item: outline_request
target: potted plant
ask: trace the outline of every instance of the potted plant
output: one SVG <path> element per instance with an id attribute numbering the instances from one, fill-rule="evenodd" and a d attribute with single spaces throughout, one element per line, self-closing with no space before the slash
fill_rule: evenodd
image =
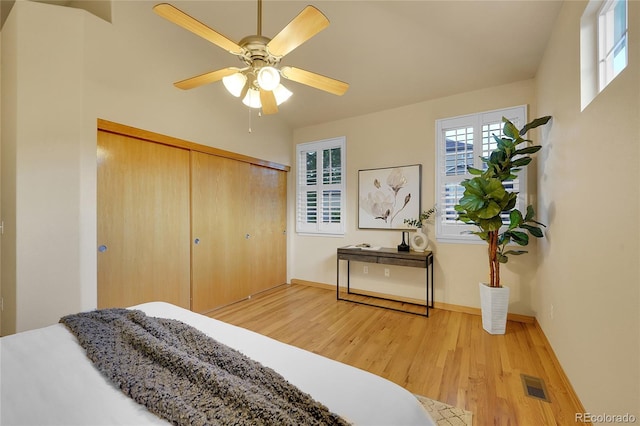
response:
<path id="1" fill-rule="evenodd" d="M 436 211 L 435 207 L 422 212 L 417 219 L 404 219 L 404 223 L 409 226 L 416 228 L 416 233 L 409 237 L 411 249 L 418 252 L 424 252 L 427 248 L 429 244 L 429 241 L 425 227 L 427 222 Z"/>
<path id="2" fill-rule="evenodd" d="M 500 284 L 500 264 L 508 262 L 508 256 L 528 253 L 524 250 L 509 248 L 512 243 L 523 247 L 529 244 L 529 235 L 538 238 L 543 237 L 542 229 L 545 225 L 535 220 L 535 210 L 530 204 L 524 213 L 516 209 L 517 192 L 510 190 L 506 183 L 516 178 L 519 171 L 531 162 L 530 156 L 541 149 L 541 145 L 531 145 L 532 141 L 522 137 L 530 130 L 547 123 L 552 117 L 546 116 L 532 121 L 519 130 L 508 119 L 503 118 L 503 136 L 493 135 L 498 147 L 486 158 L 481 158 L 485 166 L 482 170 L 471 167 L 466 168 L 474 177 L 463 181 L 464 194 L 455 207 L 460 221 L 477 226 L 478 231 L 469 231 L 488 243 L 488 253 L 490 280 L 488 284 L 480 283 L 483 328 L 491 334 L 505 334 L 509 289 Z M 497 308 L 490 305 L 491 298 L 503 306 Z M 490 324 L 492 319 L 496 319 L 497 325 Z"/>

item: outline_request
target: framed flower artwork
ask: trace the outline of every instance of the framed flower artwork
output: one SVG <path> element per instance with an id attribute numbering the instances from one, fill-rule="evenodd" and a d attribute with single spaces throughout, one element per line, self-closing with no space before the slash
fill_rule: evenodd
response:
<path id="1" fill-rule="evenodd" d="M 421 204 L 421 164 L 405 166 L 358 170 L 358 228 L 363 229 L 379 229 L 402 230 L 411 229 L 404 223 L 404 219 L 412 219 L 419 216 Z"/>

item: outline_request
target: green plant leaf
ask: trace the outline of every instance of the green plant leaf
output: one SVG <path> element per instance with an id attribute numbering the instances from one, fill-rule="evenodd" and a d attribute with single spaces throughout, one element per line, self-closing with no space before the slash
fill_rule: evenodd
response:
<path id="1" fill-rule="evenodd" d="M 538 225 L 546 228 L 546 225 L 542 223 L 535 220 L 531 220 L 527 221 L 530 222 L 534 223 Z"/>
<path id="2" fill-rule="evenodd" d="M 503 211 L 509 211 L 515 208 L 517 201 L 517 197 L 518 193 L 516 192 L 511 192 L 513 193 L 509 193 L 509 197 L 508 201 L 504 207 L 503 206 Z"/>
<path id="3" fill-rule="evenodd" d="M 489 178 L 491 179 L 486 179 L 482 182 L 483 190 L 487 197 L 498 200 L 504 199 L 507 194 L 506 190 L 505 190 L 504 186 L 500 180 L 496 178 Z"/>
<path id="4" fill-rule="evenodd" d="M 532 160 L 532 158 L 530 157 L 523 157 L 517 159 L 512 162 L 512 166 L 515 167 L 519 167 L 528 165 Z"/>
<path id="5" fill-rule="evenodd" d="M 551 119 L 551 116 L 546 116 L 535 119 L 529 123 L 528 123 L 520 130 L 519 134 L 522 135 L 526 134 L 529 130 L 545 124 Z"/>
<path id="6" fill-rule="evenodd" d="M 465 187 L 465 195 L 473 194 L 478 196 L 483 197 L 485 193 L 483 189 L 483 184 L 484 180 L 480 177 L 473 177 L 475 178 L 465 180 L 461 182 L 461 186 Z"/>
<path id="7" fill-rule="evenodd" d="M 537 227 L 525 224 L 520 225 L 521 229 L 526 229 L 532 235 L 537 238 L 541 238 L 543 237 L 543 233 L 541 229 Z"/>
<path id="8" fill-rule="evenodd" d="M 528 236 L 525 232 L 517 231 L 509 231 L 512 239 L 515 243 L 522 246 L 526 246 L 527 245 L 529 241 L 529 237 Z"/>
<path id="9" fill-rule="evenodd" d="M 503 264 L 508 262 L 508 257 L 503 254 L 498 253 L 497 256 L 498 261 Z"/>
<path id="10" fill-rule="evenodd" d="M 480 175 L 484 172 L 482 170 L 469 166 L 467 166 L 467 171 L 472 175 Z"/>
<path id="11" fill-rule="evenodd" d="M 460 199 L 458 204 L 467 212 L 475 212 L 485 207 L 485 200 L 481 197 L 474 194 L 467 194 Z"/>
<path id="12" fill-rule="evenodd" d="M 515 144 L 513 140 L 508 138 L 502 138 L 498 137 L 495 135 L 493 135 L 495 140 L 497 144 L 497 150 L 500 151 L 504 151 L 508 156 L 515 148 Z"/>
<path id="13" fill-rule="evenodd" d="M 514 124 L 505 117 L 503 117 L 502 120 L 505 123 L 503 127 L 503 133 L 507 136 L 512 139 L 515 139 L 520 136 L 520 133 Z"/>
<path id="14" fill-rule="evenodd" d="M 459 215 L 457 218 L 457 220 L 461 221 L 467 224 L 474 224 L 475 222 L 470 219 L 467 215 L 463 214 L 459 214 Z"/>
<path id="15" fill-rule="evenodd" d="M 535 146 L 530 146 L 516 150 L 513 155 L 517 155 L 532 154 L 538 152 L 542 147 L 543 146 L 537 145 L 533 145 Z"/>
<path id="16" fill-rule="evenodd" d="M 498 231 L 501 227 L 503 225 L 500 216 L 496 216 L 490 219 L 482 219 L 478 220 L 478 226 L 482 229 L 486 231 Z"/>
<path id="17" fill-rule="evenodd" d="M 488 232 L 484 231 L 471 231 L 470 233 L 477 235 L 480 238 L 485 241 L 489 240 L 488 239 Z"/>
<path id="18" fill-rule="evenodd" d="M 490 154 L 489 159 L 489 163 L 497 164 L 501 164 L 507 161 L 506 155 L 504 151 L 502 150 L 495 150 Z"/>
<path id="19" fill-rule="evenodd" d="M 520 255 L 528 253 L 528 251 L 522 250 L 509 250 L 505 252 L 504 251 L 504 255 Z"/>
<path id="20" fill-rule="evenodd" d="M 517 228 L 522 224 L 523 220 L 522 213 L 518 210 L 512 210 L 510 213 L 510 220 L 509 229 L 511 230 Z"/>
<path id="21" fill-rule="evenodd" d="M 497 204 L 494 200 L 490 200 L 482 209 L 477 210 L 478 217 L 481 219 L 490 219 L 494 217 L 499 215 L 502 210 L 499 204 Z"/>
<path id="22" fill-rule="evenodd" d="M 469 197 L 474 196 L 479 198 L 483 198 L 484 196 L 484 192 L 480 189 L 478 188 L 477 184 L 473 185 L 465 184 L 464 182 L 460 184 L 465 188 L 463 195 L 463 197 Z"/>
<path id="23" fill-rule="evenodd" d="M 527 210 L 525 218 L 525 222 L 531 221 L 533 218 L 535 214 L 535 211 L 532 205 L 528 205 L 527 208 Z"/>

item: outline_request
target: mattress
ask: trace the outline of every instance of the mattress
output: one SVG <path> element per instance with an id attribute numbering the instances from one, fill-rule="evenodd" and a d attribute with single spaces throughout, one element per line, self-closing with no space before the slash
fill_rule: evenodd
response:
<path id="1" fill-rule="evenodd" d="M 129 398 L 102 376 L 87 357 L 74 336 L 61 323 L 51 326 L 4 337 L 0 341 L 0 424 L 6 425 L 167 425 L 166 421 L 156 416 Z M 193 326 L 222 343 L 238 350 L 253 359 L 275 370 L 291 383 L 325 405 L 331 410 L 356 425 L 436 425 L 414 396 L 403 388 L 385 379 L 370 373 L 275 340 L 242 328 L 207 317 L 164 302 L 153 302 L 132 307 L 152 316 L 179 320 Z"/>

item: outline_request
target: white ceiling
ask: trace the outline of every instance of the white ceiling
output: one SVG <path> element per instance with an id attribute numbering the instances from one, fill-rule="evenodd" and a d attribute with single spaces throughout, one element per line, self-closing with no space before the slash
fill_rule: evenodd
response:
<path id="1" fill-rule="evenodd" d="M 341 98 L 285 79 L 284 84 L 295 93 L 291 99 L 280 106 L 279 118 L 296 128 L 379 111 L 450 95 L 527 79 L 534 77 L 562 3 L 554 0 L 451 0 L 395 1 L 263 0 L 262 35 L 272 38 L 309 3 L 321 10 L 332 23 L 327 28 L 289 54 L 281 61 L 281 65 L 292 65 L 348 82 L 351 88 Z M 216 0 L 165 0 L 236 42 L 257 32 L 257 0 L 220 1 Z M 209 70 L 239 65 L 238 59 L 212 44 Z M 203 73 L 201 57 L 192 66 L 186 62 L 182 64 L 184 72 L 177 80 Z M 187 31 L 158 17 L 157 25 L 165 31 Z M 192 43 L 200 43 L 194 34 Z M 228 102 L 240 102 L 232 98 Z"/>

